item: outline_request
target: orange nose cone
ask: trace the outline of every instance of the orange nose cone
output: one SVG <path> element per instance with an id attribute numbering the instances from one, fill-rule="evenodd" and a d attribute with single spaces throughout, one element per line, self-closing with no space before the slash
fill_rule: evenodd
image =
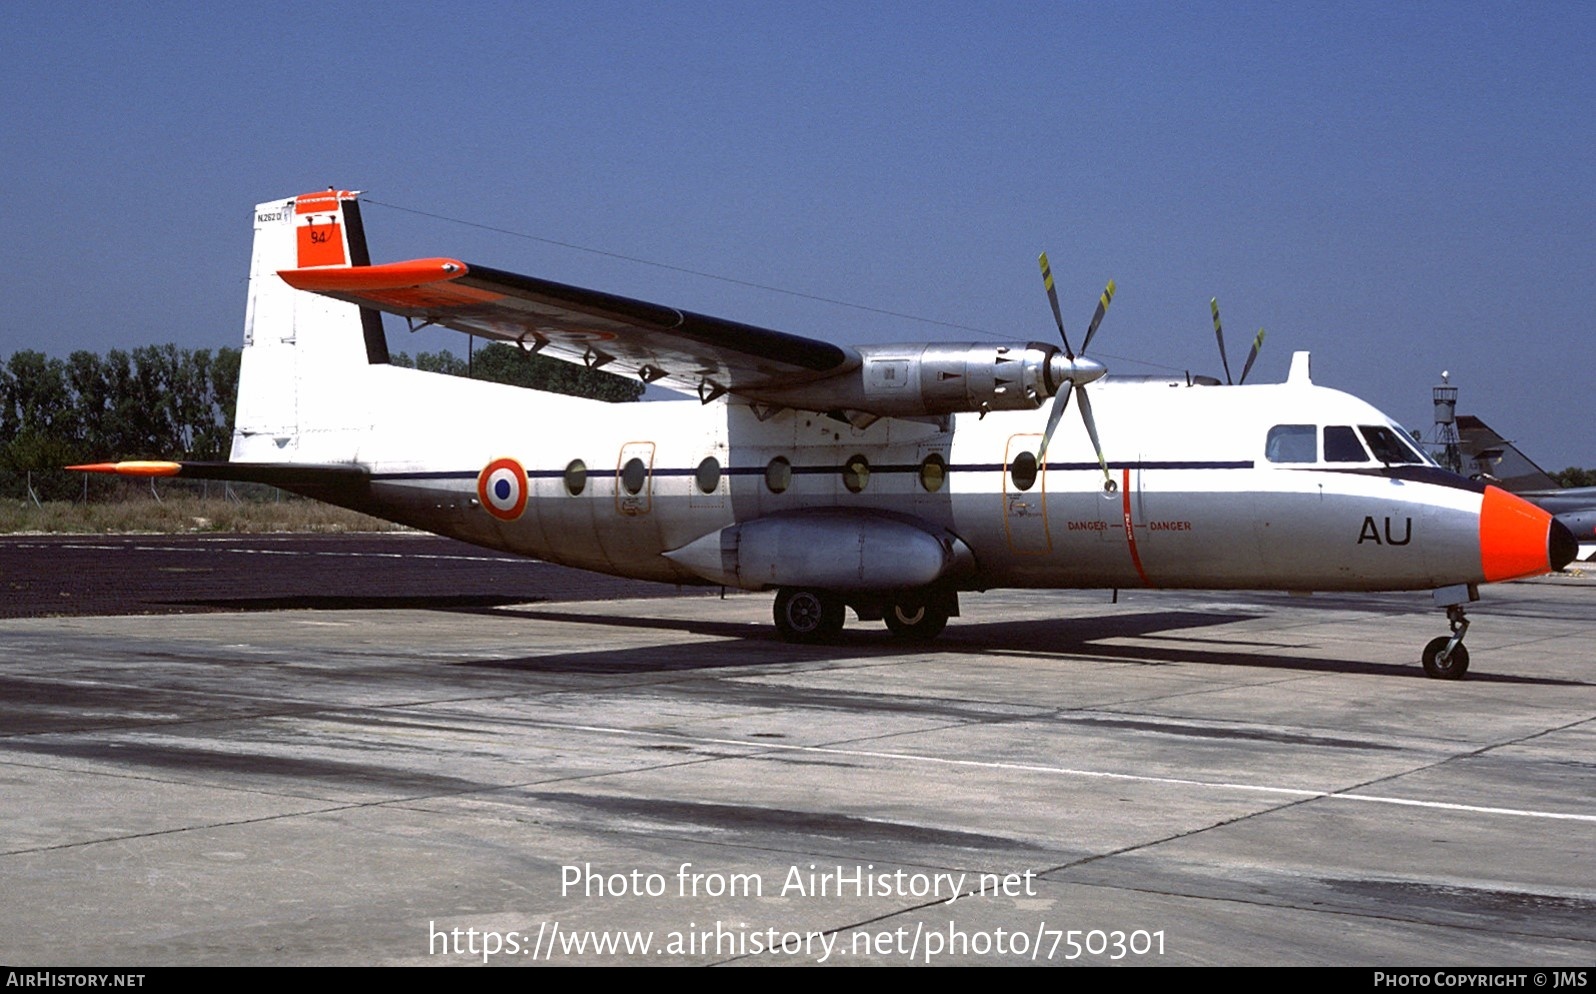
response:
<path id="1" fill-rule="evenodd" d="M 1575 547 L 1572 535 L 1547 512 L 1497 487 L 1486 486 L 1479 520 L 1479 536 L 1483 575 L 1486 581 L 1493 582 L 1541 574 L 1558 570 L 1573 558 Z"/>

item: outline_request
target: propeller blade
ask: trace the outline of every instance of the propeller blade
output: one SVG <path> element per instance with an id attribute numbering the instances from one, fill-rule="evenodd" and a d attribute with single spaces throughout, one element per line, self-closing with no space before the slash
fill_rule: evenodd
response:
<path id="1" fill-rule="evenodd" d="M 1265 337 L 1265 330 L 1260 328 L 1254 340 L 1247 360 L 1240 378 L 1239 383 L 1244 383 L 1259 353 Z"/>
<path id="2" fill-rule="evenodd" d="M 1232 384 L 1231 374 L 1228 364 L 1228 359 L 1224 343 L 1219 309 L 1216 298 L 1211 298 L 1210 304 L 1214 328 L 1222 361 L 1226 375 L 1227 386 Z"/>
<path id="3" fill-rule="evenodd" d="M 1046 291 L 1060 336 L 1063 341 L 1066 355 L 1071 360 L 1075 359 L 1075 354 L 1072 350 L 1067 338 L 1062 320 L 1060 307 L 1050 266 L 1046 253 L 1042 252 L 1039 257 L 1039 263 Z"/>
<path id="4" fill-rule="evenodd" d="M 1039 464 L 1045 464 L 1046 454 L 1049 444 L 1067 406 L 1074 386 L 1073 381 L 1066 380 L 1061 388 L 1054 396 L 1053 403 L 1037 457 Z"/>
<path id="5" fill-rule="evenodd" d="M 1109 473 L 1092 412 L 1086 389 L 1083 385 L 1080 390 L 1080 401 L 1079 406 L 1086 429 L 1092 443 L 1105 478 L 1105 490 L 1113 491 L 1116 487 Z"/>
<path id="6" fill-rule="evenodd" d="M 1112 300 L 1116 290 L 1115 280 L 1110 279 L 1100 299 L 1087 333 L 1081 350 L 1084 355 L 1104 316 Z"/>

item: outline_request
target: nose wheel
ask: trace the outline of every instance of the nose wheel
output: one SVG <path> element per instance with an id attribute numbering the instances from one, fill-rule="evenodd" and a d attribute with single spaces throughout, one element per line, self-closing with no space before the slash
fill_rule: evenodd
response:
<path id="1" fill-rule="evenodd" d="M 1429 677 L 1441 679 L 1462 679 L 1469 665 L 1469 654 L 1462 640 L 1470 624 L 1461 604 L 1447 606 L 1447 618 L 1452 632 L 1451 636 L 1436 637 L 1427 644 L 1422 655 L 1422 666 Z"/>

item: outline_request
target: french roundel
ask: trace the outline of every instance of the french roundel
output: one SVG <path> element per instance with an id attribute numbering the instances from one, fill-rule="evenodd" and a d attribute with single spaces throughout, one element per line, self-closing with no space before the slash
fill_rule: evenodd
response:
<path id="1" fill-rule="evenodd" d="M 511 521 L 521 517 L 528 499 L 527 478 L 524 468 L 515 459 L 501 458 L 490 463 L 480 472 L 477 483 L 477 491 L 483 507 L 490 515 L 502 520 Z"/>

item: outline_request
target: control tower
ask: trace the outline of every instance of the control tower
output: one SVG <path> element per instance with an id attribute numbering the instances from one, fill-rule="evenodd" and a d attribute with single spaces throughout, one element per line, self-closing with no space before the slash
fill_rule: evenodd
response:
<path id="1" fill-rule="evenodd" d="M 1441 466 L 1455 473 L 1463 473 L 1463 461 L 1459 435 L 1456 423 L 1456 404 L 1458 388 L 1449 384 L 1449 372 L 1443 371 L 1441 375 L 1443 383 L 1434 387 L 1432 391 L 1434 407 L 1434 431 L 1430 447 L 1433 455 Z"/>

